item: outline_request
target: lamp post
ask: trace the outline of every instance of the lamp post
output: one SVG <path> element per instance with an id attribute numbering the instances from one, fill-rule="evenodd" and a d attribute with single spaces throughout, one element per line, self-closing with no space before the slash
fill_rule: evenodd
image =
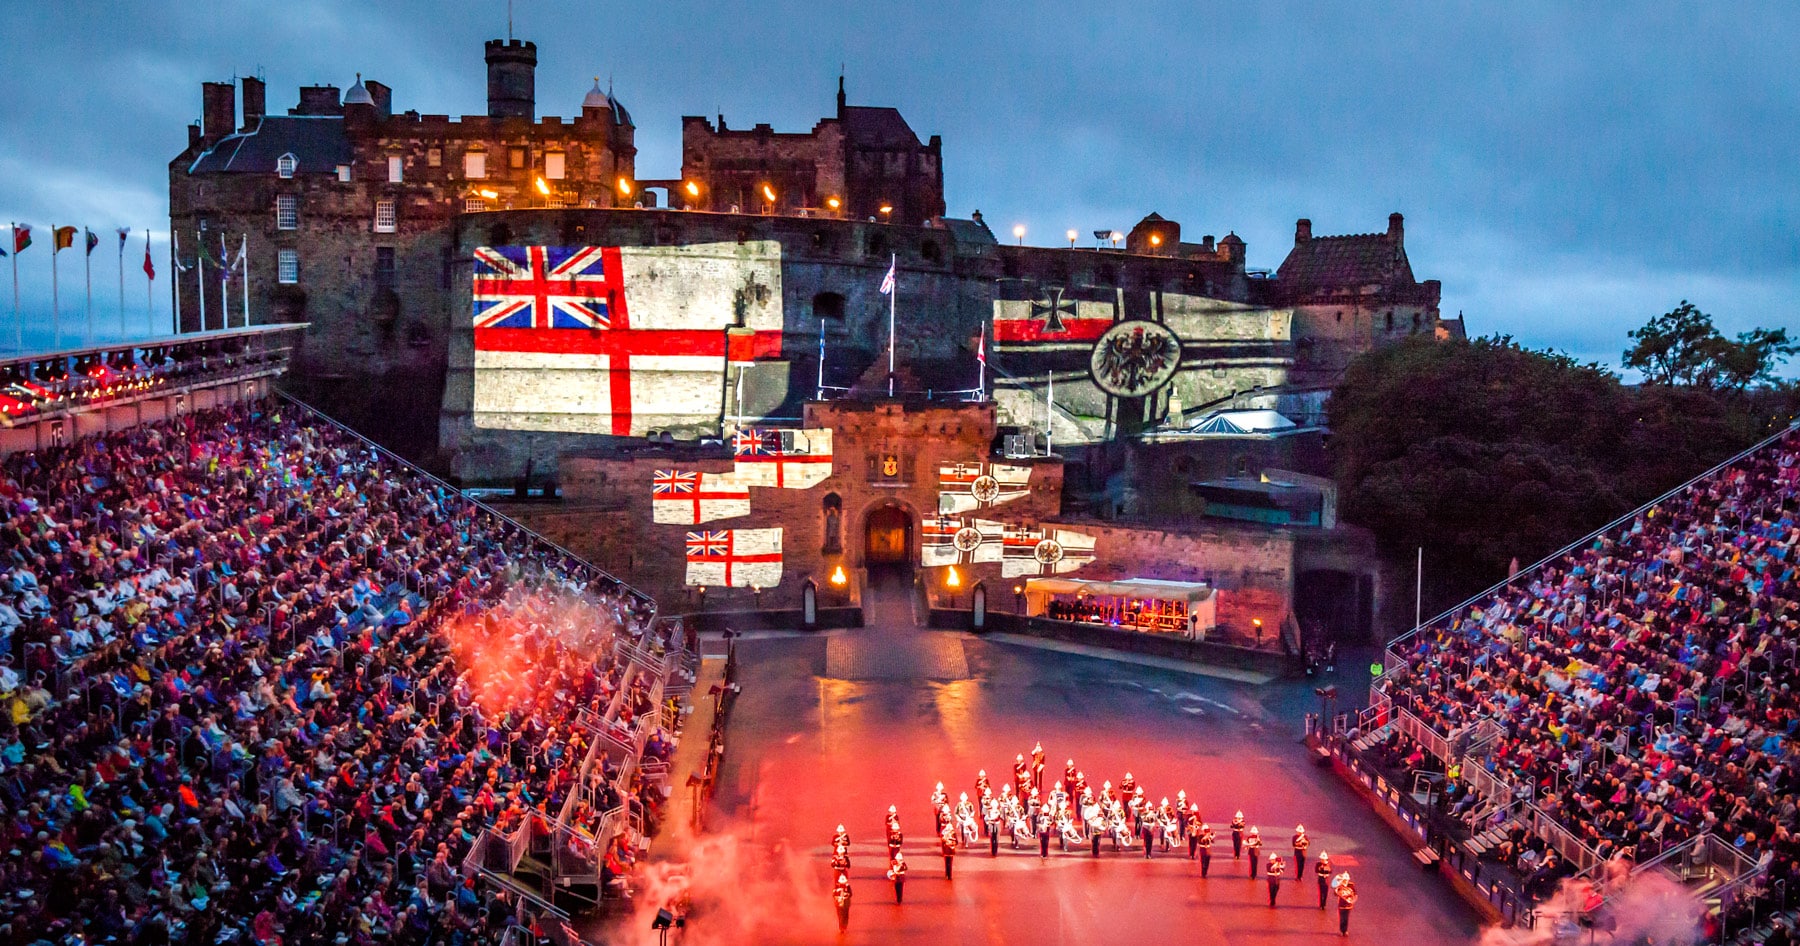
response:
<path id="1" fill-rule="evenodd" d="M 1263 642 L 1263 620 L 1259 617 L 1255 617 L 1252 622 L 1255 631 L 1256 645 L 1260 648 Z"/>
<path id="2" fill-rule="evenodd" d="M 1121 232 L 1114 230 L 1110 235 L 1110 240 L 1116 250 L 1124 238 L 1123 234 Z"/>
<path id="3" fill-rule="evenodd" d="M 949 592 L 950 603 L 953 609 L 957 603 L 962 582 L 961 577 L 955 566 L 951 564 L 948 568 L 945 579 L 945 585 Z"/>
<path id="4" fill-rule="evenodd" d="M 840 198 L 835 196 L 831 196 L 826 199 L 826 204 L 829 209 L 835 216 L 841 208 L 842 204 Z"/>
<path id="5" fill-rule="evenodd" d="M 762 194 L 765 199 L 768 214 L 773 215 L 775 211 L 776 193 L 770 184 L 764 183 L 761 189 Z"/>
<path id="6" fill-rule="evenodd" d="M 1012 590 L 1015 597 L 1015 613 L 1023 616 L 1023 595 L 1024 589 L 1022 585 L 1015 584 Z"/>
<path id="7" fill-rule="evenodd" d="M 1066 232 L 1066 236 L 1069 242 L 1070 248 L 1075 248 L 1076 241 L 1078 237 L 1077 231 L 1073 229 L 1070 229 Z"/>
<path id="8" fill-rule="evenodd" d="M 699 185 L 696 181 L 690 180 L 685 183 L 684 189 L 688 196 L 688 209 L 693 209 L 697 206 L 697 202 L 700 195 L 700 189 Z"/>
<path id="9" fill-rule="evenodd" d="M 1020 224 L 1014 226 L 1012 231 L 1017 241 L 1018 245 L 1022 246 L 1023 239 L 1026 229 L 1024 225 Z"/>

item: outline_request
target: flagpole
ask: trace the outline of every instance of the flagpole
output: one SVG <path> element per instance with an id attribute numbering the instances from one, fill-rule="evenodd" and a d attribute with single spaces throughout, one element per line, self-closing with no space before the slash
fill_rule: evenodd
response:
<path id="1" fill-rule="evenodd" d="M 1046 427 L 1046 441 L 1047 455 L 1053 455 L 1052 433 L 1054 405 L 1054 381 L 1053 370 L 1048 370 L 1047 375 L 1047 404 Z"/>
<path id="2" fill-rule="evenodd" d="M 823 384 L 825 369 L 825 320 L 821 315 L 819 329 L 819 354 L 818 377 L 816 389 L 815 400 L 823 400 Z"/>
<path id="3" fill-rule="evenodd" d="M 981 338 L 978 344 L 978 400 L 985 401 L 985 370 L 986 366 L 985 347 L 985 330 L 986 322 L 981 325 Z"/>
<path id="4" fill-rule="evenodd" d="M 19 226 L 15 221 L 10 224 L 12 240 L 14 247 L 11 253 L 12 273 L 14 304 L 14 315 L 17 351 L 23 354 L 23 325 L 20 304 L 17 264 L 18 248 L 18 234 Z"/>
<path id="5" fill-rule="evenodd" d="M 51 230 L 51 252 L 53 275 L 53 342 L 52 351 L 60 350 L 60 317 L 57 258 L 61 249 L 59 229 L 53 224 Z"/>
<path id="6" fill-rule="evenodd" d="M 119 313 L 122 341 L 129 335 L 127 327 L 124 305 L 123 257 L 129 232 L 123 229 L 119 234 L 118 257 L 118 285 Z"/>
<path id="7" fill-rule="evenodd" d="M 91 273 L 91 250 L 92 234 L 84 228 L 84 261 L 84 271 L 86 302 L 86 337 L 85 344 L 91 347 L 93 343 L 93 334 L 94 330 Z"/>
<path id="8" fill-rule="evenodd" d="M 206 311 L 206 292 L 204 284 L 204 268 L 206 255 L 205 250 L 204 231 L 197 231 L 197 250 L 196 257 L 197 289 L 196 294 L 199 301 L 199 332 L 207 331 Z"/>
<path id="9" fill-rule="evenodd" d="M 178 247 L 178 231 L 172 226 L 171 231 L 171 274 L 173 294 L 171 334 L 180 335 L 179 311 L 180 307 L 180 277 L 182 270 L 179 264 Z"/>
<path id="10" fill-rule="evenodd" d="M 229 329 L 229 301 L 228 292 L 231 269 L 230 264 L 230 256 L 226 242 L 225 232 L 220 230 L 221 252 L 220 264 L 221 268 L 221 329 Z"/>
<path id="11" fill-rule="evenodd" d="M 243 301 L 243 327 L 247 329 L 250 325 L 250 314 L 249 301 L 250 283 L 247 259 L 247 232 L 241 237 L 240 252 L 237 265 L 241 268 L 243 279 L 242 291 Z"/>
<path id="12" fill-rule="evenodd" d="M 895 316 L 897 301 L 897 277 L 890 295 L 889 357 L 888 385 L 890 398 L 894 396 L 895 353 Z M 891 254 L 890 274 L 897 270 L 897 254 Z"/>
<path id="13" fill-rule="evenodd" d="M 146 270 L 146 318 L 147 338 L 155 336 L 153 306 L 153 278 Z M 150 259 L 150 248 L 151 236 L 150 231 L 146 230 L 146 265 Z"/>

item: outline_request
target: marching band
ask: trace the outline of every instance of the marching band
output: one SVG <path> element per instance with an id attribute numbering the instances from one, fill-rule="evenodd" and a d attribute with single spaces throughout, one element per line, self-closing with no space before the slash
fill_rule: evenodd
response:
<path id="1" fill-rule="evenodd" d="M 952 880 L 956 850 L 977 846 L 985 836 L 990 856 L 997 856 L 1003 839 L 1013 851 L 1036 842 L 1040 859 L 1049 857 L 1053 839 L 1061 852 L 1084 852 L 1097 859 L 1105 845 L 1118 854 L 1141 850 L 1145 858 L 1175 850 L 1185 840 L 1189 860 L 1198 860 L 1202 879 L 1208 876 L 1216 833 L 1184 790 L 1153 802 L 1129 771 L 1117 787 L 1104 779 L 1096 791 L 1072 758 L 1066 761 L 1061 778 L 1044 785 L 1044 749 L 1039 743 L 1028 757 L 1023 753 L 1015 755 L 1013 777 L 995 793 L 985 770 L 978 771 L 973 784 L 975 797 L 960 791 L 954 806 L 943 783 L 938 781 L 929 797 L 935 820 L 935 838 L 947 881 Z M 1303 824 L 1294 826 L 1291 868 L 1280 852 L 1269 852 L 1265 868 L 1269 907 L 1275 908 L 1282 880 L 1303 878 L 1310 841 Z M 1326 907 L 1329 893 L 1338 897 L 1341 936 L 1346 934 L 1357 891 L 1347 871 L 1334 875 L 1329 853 L 1321 852 L 1315 862 L 1320 910 Z M 842 930 L 847 927 L 849 895 L 849 834 L 841 823 L 832 837 L 830 868 L 837 881 L 834 891 Z M 902 903 L 906 866 L 897 806 L 890 805 L 886 812 L 887 878 L 894 883 L 895 903 Z M 1230 820 L 1233 858 L 1242 859 L 1247 850 L 1249 878 L 1255 880 L 1263 844 L 1258 826 L 1248 824 L 1241 809 Z"/>

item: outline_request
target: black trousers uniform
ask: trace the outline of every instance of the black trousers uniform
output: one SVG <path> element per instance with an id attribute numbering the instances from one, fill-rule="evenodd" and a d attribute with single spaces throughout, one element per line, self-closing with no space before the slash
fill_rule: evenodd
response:
<path id="1" fill-rule="evenodd" d="M 1202 877 L 1207 877 L 1212 857 L 1209 847 L 1201 847 L 1199 850 L 1199 855 Z"/>

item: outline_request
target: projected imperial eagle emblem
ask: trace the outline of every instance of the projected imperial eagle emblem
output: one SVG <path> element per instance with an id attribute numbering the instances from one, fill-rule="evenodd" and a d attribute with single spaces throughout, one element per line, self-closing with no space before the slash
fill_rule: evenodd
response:
<path id="1" fill-rule="evenodd" d="M 1123 398 L 1145 397 L 1170 382 L 1179 365 L 1181 350 L 1180 341 L 1171 329 L 1159 323 L 1141 320 L 1118 322 L 1100 336 L 1090 354 L 1090 371 L 1097 386 L 1110 395 Z"/>

